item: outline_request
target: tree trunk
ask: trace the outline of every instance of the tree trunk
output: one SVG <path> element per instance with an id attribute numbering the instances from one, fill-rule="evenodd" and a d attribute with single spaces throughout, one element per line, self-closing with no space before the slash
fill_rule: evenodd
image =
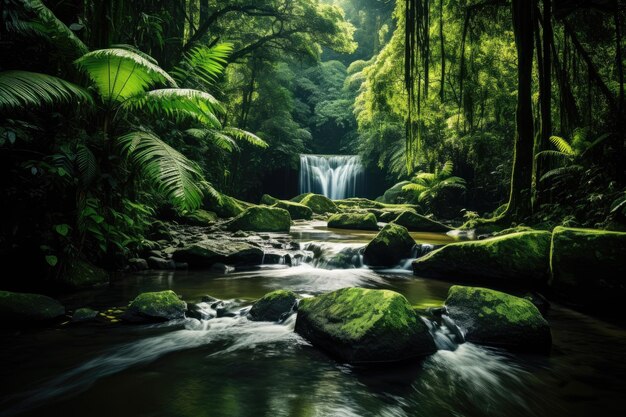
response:
<path id="1" fill-rule="evenodd" d="M 534 137 L 531 95 L 532 80 L 533 46 L 533 17 L 534 1 L 524 0 L 512 0 L 512 7 L 513 25 L 518 61 L 518 90 L 516 116 L 516 129 L 509 203 L 505 216 L 514 221 L 520 221 L 532 214 L 531 199 Z"/>

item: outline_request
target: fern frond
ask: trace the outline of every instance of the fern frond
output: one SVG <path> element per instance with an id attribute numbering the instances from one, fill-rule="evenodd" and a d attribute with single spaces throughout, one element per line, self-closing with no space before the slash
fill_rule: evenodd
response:
<path id="1" fill-rule="evenodd" d="M 573 175 L 583 170 L 583 167 L 579 165 L 572 165 L 563 167 L 556 168 L 545 173 L 540 179 L 540 182 L 550 178 L 561 178 Z"/>
<path id="2" fill-rule="evenodd" d="M 191 78 L 196 78 L 200 81 L 206 84 L 212 84 L 223 71 L 227 62 L 227 58 L 233 50 L 233 43 L 220 43 L 211 47 L 203 46 L 194 47 L 184 55 L 182 62 L 171 71 L 176 80 L 182 85 Z"/>
<path id="3" fill-rule="evenodd" d="M 5 71 L 0 73 L 0 109 L 6 110 L 13 109 L 21 109 L 25 107 L 40 107 L 44 105 L 51 105 L 56 103 L 83 102 L 93 104 L 93 100 L 90 94 L 84 89 L 76 85 L 64 80 L 50 75 L 25 71 Z"/>
<path id="4" fill-rule="evenodd" d="M 222 113 L 225 111 L 221 104 L 210 94 L 202 91 L 191 89 L 167 88 L 169 89 L 158 89 L 134 96 L 123 102 L 121 107 L 131 110 L 145 110 L 151 113 L 156 114 L 163 113 L 169 116 L 182 115 L 187 115 L 209 126 L 218 128 L 222 126 L 214 113 L 217 112 Z"/>
<path id="5" fill-rule="evenodd" d="M 441 177 L 447 177 L 453 174 L 453 165 L 452 161 L 447 161 L 439 173 L 440 178 Z"/>
<path id="6" fill-rule="evenodd" d="M 407 184 L 402 187 L 402 191 L 410 191 L 415 192 L 417 193 L 422 192 L 427 189 L 427 187 L 423 185 L 414 183 L 409 183 L 411 184 Z"/>
<path id="7" fill-rule="evenodd" d="M 179 208 L 185 210 L 195 210 L 201 205 L 204 192 L 210 187 L 203 177 L 201 169 L 193 162 L 152 133 L 143 131 L 135 131 L 118 138 L 117 142 L 130 163 L 139 170 L 147 181 L 153 184 L 157 190 Z"/>
<path id="8" fill-rule="evenodd" d="M 176 83 L 170 75 L 151 61 L 136 53 L 129 50 L 118 48 L 111 48 L 93 51 L 86 54 L 75 61 L 76 65 L 87 74 L 96 87 L 103 101 L 110 103 L 123 101 L 133 96 L 144 92 L 153 85 L 166 84 L 172 87 L 177 87 Z"/>
<path id="9" fill-rule="evenodd" d="M 269 145 L 262 139 L 250 132 L 240 129 L 232 127 L 226 127 L 221 131 L 225 134 L 232 137 L 237 140 L 246 142 L 254 146 L 262 148 L 267 148 Z"/>
<path id="10" fill-rule="evenodd" d="M 571 159 L 571 156 L 565 153 L 559 151 L 553 150 L 546 150 L 538 152 L 535 156 L 535 158 L 548 158 L 561 160 L 566 159 L 568 160 Z"/>
<path id="11" fill-rule="evenodd" d="M 79 144 L 76 155 L 76 160 L 80 177 L 80 182 L 84 185 L 88 185 L 92 182 L 96 175 L 97 171 L 97 164 L 96 159 L 94 155 L 90 149 L 84 144 Z"/>
<path id="12" fill-rule="evenodd" d="M 573 156 L 576 154 L 575 153 L 571 145 L 563 138 L 556 136 L 552 136 L 549 138 L 552 143 L 558 150 L 559 151 L 569 156 Z"/>

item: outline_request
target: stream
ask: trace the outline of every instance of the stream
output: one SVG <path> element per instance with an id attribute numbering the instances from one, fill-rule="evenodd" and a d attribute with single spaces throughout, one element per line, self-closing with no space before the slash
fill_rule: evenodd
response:
<path id="1" fill-rule="evenodd" d="M 349 286 L 392 289 L 405 295 L 412 304 L 442 304 L 452 283 L 414 277 L 407 268 L 409 263 L 387 270 L 376 271 L 360 266 L 359 249 L 373 237 L 374 232 L 328 230 L 322 222 L 310 222 L 292 227 L 291 236 L 314 256 L 296 266 L 276 264 L 225 274 L 201 270 L 179 271 L 150 271 L 122 275 L 108 287 L 72 294 L 61 300 L 70 308 L 85 306 L 101 309 L 125 305 L 141 292 L 172 289 L 187 301 L 199 302 L 206 294 L 228 302 L 228 315 L 203 321 L 193 319 L 150 325 L 61 325 L 51 328 L 14 331 L 3 330 L 0 348 L 0 416 L 76 415 L 81 416 L 313 416 L 553 416 L 623 415 L 622 399 L 626 388 L 626 330 L 553 303 L 548 318 L 552 328 L 553 346 L 550 356 L 514 354 L 468 343 L 441 349 L 435 354 L 415 363 L 361 368 L 337 363 L 294 332 L 295 314 L 281 323 L 251 322 L 244 315 L 253 301 L 273 289 L 291 289 L 305 297 Z M 454 238 L 441 234 L 413 233 L 418 245 L 416 256 Z"/>

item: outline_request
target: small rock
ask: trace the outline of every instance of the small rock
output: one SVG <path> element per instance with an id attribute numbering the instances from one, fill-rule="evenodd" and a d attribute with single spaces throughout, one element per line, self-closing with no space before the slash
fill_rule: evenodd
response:
<path id="1" fill-rule="evenodd" d="M 141 258 L 129 258 L 128 263 L 132 269 L 136 271 L 140 271 L 149 269 L 148 263 L 145 259 Z"/>
<path id="2" fill-rule="evenodd" d="M 176 265 L 174 261 L 154 256 L 152 256 L 147 259 L 148 264 L 152 269 L 163 270 L 172 270 L 176 269 Z"/>
<path id="3" fill-rule="evenodd" d="M 291 291 L 283 290 L 276 290 L 265 295 L 257 301 L 253 305 L 249 312 L 249 319 L 253 321 L 279 321 L 285 315 L 292 311 L 293 308 L 297 301 L 297 294 Z"/>
<path id="4" fill-rule="evenodd" d="M 216 263 L 211 266 L 211 271 L 220 273 L 225 274 L 235 271 L 235 267 L 231 266 L 221 263 Z"/>
<path id="5" fill-rule="evenodd" d="M 87 322 L 96 319 L 98 312 L 89 308 L 78 308 L 72 316 L 72 322 L 75 323 Z"/>
<path id="6" fill-rule="evenodd" d="M 171 290 L 157 292 L 148 292 L 140 294 L 133 300 L 128 309 L 122 318 L 127 321 L 132 322 L 137 322 L 164 321 L 184 318 L 187 304 L 183 301 Z"/>

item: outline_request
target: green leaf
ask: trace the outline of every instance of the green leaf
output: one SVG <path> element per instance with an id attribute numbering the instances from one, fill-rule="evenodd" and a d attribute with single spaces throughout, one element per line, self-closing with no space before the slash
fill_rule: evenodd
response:
<path id="1" fill-rule="evenodd" d="M 56 232 L 60 235 L 65 237 L 66 236 L 67 236 L 70 230 L 70 226 L 66 224 L 59 224 L 54 226 Z"/>
<path id="2" fill-rule="evenodd" d="M 52 255 L 46 255 L 45 258 L 46 262 L 52 267 L 56 266 L 58 262 L 58 258 L 56 256 Z"/>

